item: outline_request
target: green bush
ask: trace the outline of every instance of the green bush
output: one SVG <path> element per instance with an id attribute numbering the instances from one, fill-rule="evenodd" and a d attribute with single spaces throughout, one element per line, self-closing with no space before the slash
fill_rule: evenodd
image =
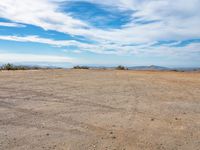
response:
<path id="1" fill-rule="evenodd" d="M 115 68 L 117 70 L 127 70 L 129 69 L 123 66 L 120 65 Z"/>
<path id="2" fill-rule="evenodd" d="M 1 67 L 0 66 L 0 70 L 32 70 L 43 69 L 43 68 L 35 66 L 29 66 L 15 65 L 9 63 L 7 64 L 6 64 Z"/>
<path id="3" fill-rule="evenodd" d="M 12 64 L 9 63 L 4 65 L 0 68 L 3 70 L 14 70 L 15 68 L 13 64 Z"/>
<path id="4" fill-rule="evenodd" d="M 74 66 L 73 69 L 91 69 L 89 67 L 85 66 Z"/>

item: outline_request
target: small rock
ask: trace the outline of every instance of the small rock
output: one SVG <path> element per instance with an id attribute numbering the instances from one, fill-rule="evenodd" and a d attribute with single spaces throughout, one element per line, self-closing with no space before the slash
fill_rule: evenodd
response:
<path id="1" fill-rule="evenodd" d="M 116 136 L 112 136 L 112 139 L 116 139 Z"/>
<path id="2" fill-rule="evenodd" d="M 175 120 L 178 120 L 178 118 L 175 118 Z"/>

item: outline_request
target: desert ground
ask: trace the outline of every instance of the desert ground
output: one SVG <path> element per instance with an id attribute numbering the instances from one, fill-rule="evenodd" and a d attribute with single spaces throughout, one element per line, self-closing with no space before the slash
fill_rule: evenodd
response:
<path id="1" fill-rule="evenodd" d="M 138 71 L 96 70 L 42 70 L 30 71 L 0 71 L 0 150 L 200 150 L 200 73 L 196 72 Z"/>

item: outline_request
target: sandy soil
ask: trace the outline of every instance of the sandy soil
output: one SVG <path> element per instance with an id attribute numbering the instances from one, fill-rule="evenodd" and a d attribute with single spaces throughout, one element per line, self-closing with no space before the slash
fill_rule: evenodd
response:
<path id="1" fill-rule="evenodd" d="M 44 70 L 42 71 L 8 71 L 0 72 L 0 150 L 200 150 L 200 73 L 187 73 L 167 72 L 145 71 L 117 71 L 95 70 Z"/>

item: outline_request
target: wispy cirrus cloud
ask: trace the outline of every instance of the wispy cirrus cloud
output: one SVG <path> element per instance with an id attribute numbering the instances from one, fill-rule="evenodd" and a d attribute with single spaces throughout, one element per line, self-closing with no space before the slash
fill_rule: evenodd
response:
<path id="1" fill-rule="evenodd" d="M 161 43 L 156 42 L 152 42 L 139 44 L 135 45 L 117 44 L 118 43 L 112 44 L 108 43 L 104 43 L 104 45 L 100 44 L 87 44 L 72 40 L 56 40 L 45 38 L 44 38 L 34 35 L 30 36 L 0 36 L 0 40 L 16 41 L 21 42 L 31 42 L 45 44 L 51 45 L 57 47 L 65 48 L 65 47 L 72 46 L 80 53 L 81 51 L 85 51 L 102 54 L 114 54 L 118 55 L 125 54 L 144 55 L 148 55 L 150 54 L 163 56 L 167 55 L 180 56 L 185 55 L 188 53 L 200 53 L 200 48 L 199 50 L 200 43 L 189 43 L 183 46 L 178 46 L 176 45 L 180 45 L 181 41 L 177 41 L 173 42 L 160 44 Z M 64 50 L 67 51 L 66 49 Z"/>
<path id="2" fill-rule="evenodd" d="M 41 27 L 46 30 L 55 30 L 61 32 L 67 33 L 73 35 L 79 35 L 94 39 L 100 42 L 104 40 L 109 40 L 115 42 L 120 42 L 118 41 L 127 42 L 140 42 L 153 41 L 162 39 L 184 39 L 194 37 L 199 37 L 200 33 L 198 29 L 200 22 L 197 18 L 200 16 L 200 12 L 198 8 L 199 4 L 199 0 L 194 0 L 186 2 L 181 0 L 178 0 L 175 4 L 172 0 L 162 1 L 144 1 L 130 0 L 104 1 L 106 2 L 98 1 L 89 1 L 91 2 L 100 4 L 109 7 L 114 6 L 119 9 L 134 10 L 132 14 L 132 21 L 125 25 L 124 29 L 115 29 L 107 31 L 108 30 L 99 29 L 89 24 L 84 20 L 74 19 L 70 14 L 70 12 L 62 12 L 60 9 L 60 1 L 34 0 L 36 1 L 24 0 L 20 1 L 6 0 L 2 0 L 0 7 L 1 11 L 0 16 L 15 21 L 23 23 L 32 24 Z M 149 24 L 135 24 L 134 21 L 136 20 L 160 20 L 160 22 Z M 181 25 L 180 22 L 185 22 Z M 31 8 L 27 6 L 32 6 Z"/>
<path id="3" fill-rule="evenodd" d="M 89 46 L 91 45 L 82 43 L 72 40 L 54 40 L 47 38 L 43 38 L 36 35 L 30 35 L 28 36 L 0 36 L 0 40 L 16 41 L 21 42 L 32 42 L 37 43 L 48 44 L 54 46 L 60 47 L 67 46 L 73 46 L 75 45 L 83 47 L 91 47 Z"/>
<path id="4" fill-rule="evenodd" d="M 0 53 L 0 63 L 6 63 L 8 62 L 13 63 L 17 63 L 21 62 L 26 63 L 32 63 L 36 62 L 43 63 L 75 63 L 77 62 L 76 59 L 68 57 L 58 56 L 45 55 L 33 54 L 24 54 L 8 53 Z"/>
<path id="5" fill-rule="evenodd" d="M 25 27 L 25 25 L 16 23 L 4 22 L 0 22 L 0 26 L 11 27 Z"/>
<path id="6" fill-rule="evenodd" d="M 13 21 L 22 23 L 35 25 L 41 27 L 46 30 L 55 30 L 69 32 L 73 30 L 75 28 L 86 28 L 87 24 L 79 20 L 73 18 L 69 15 L 62 13 L 58 11 L 58 6 L 54 3 L 50 1 L 46 0 L 33 0 L 35 1 L 29 0 L 23 0 L 19 1 L 11 0 L 1 0 L 0 7 L 0 17 L 8 19 Z"/>

